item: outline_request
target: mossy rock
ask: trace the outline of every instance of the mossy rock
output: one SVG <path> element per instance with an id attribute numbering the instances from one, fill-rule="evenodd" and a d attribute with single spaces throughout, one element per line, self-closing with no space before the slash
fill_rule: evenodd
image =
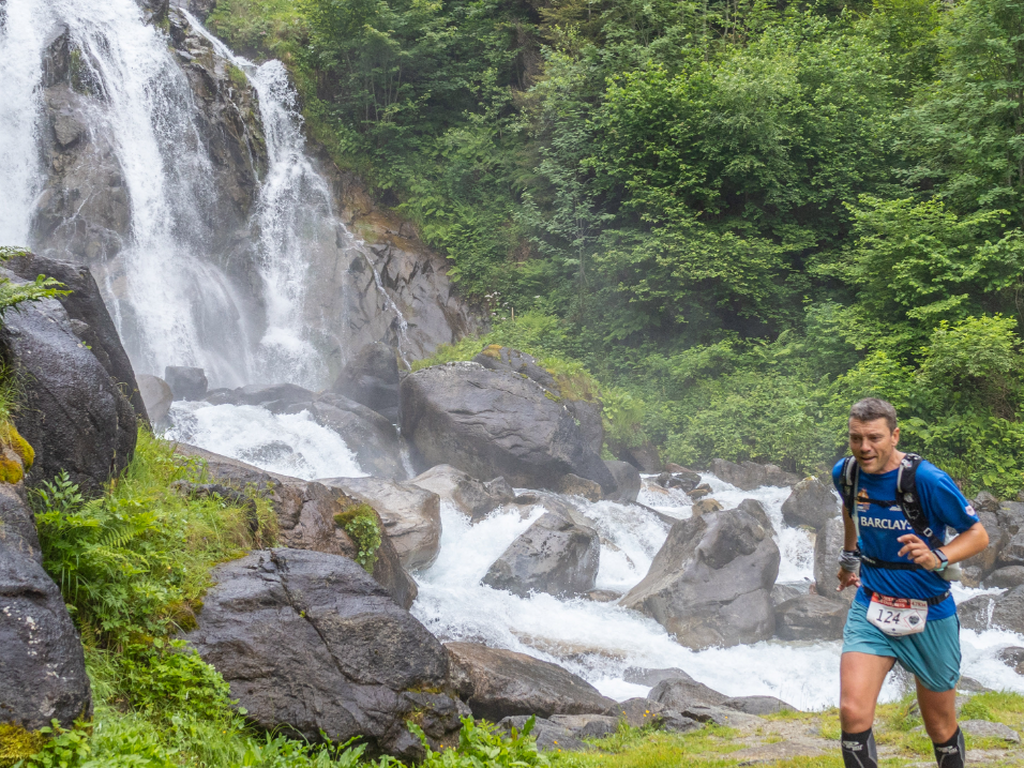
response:
<path id="1" fill-rule="evenodd" d="M 45 743 L 46 738 L 38 732 L 27 731 L 20 726 L 10 723 L 2 723 L 0 727 L 0 768 L 9 768 L 24 759 L 39 752 Z"/>
<path id="2" fill-rule="evenodd" d="M 30 470 L 35 460 L 35 452 L 31 445 L 19 433 L 13 423 L 7 422 L 0 425 L 0 442 L 11 448 L 20 460 L 24 471 Z"/>

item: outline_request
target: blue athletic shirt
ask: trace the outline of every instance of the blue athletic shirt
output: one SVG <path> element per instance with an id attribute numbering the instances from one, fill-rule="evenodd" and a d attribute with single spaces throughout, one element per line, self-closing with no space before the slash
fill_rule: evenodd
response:
<path id="1" fill-rule="evenodd" d="M 895 502 L 887 507 L 866 500 L 895 501 L 898 469 L 881 474 L 871 474 L 860 470 L 858 486 L 859 545 L 863 553 L 875 559 L 892 562 L 911 562 L 908 557 L 897 555 L 902 546 L 897 537 L 916 532 Z M 918 466 L 915 478 L 916 488 L 930 527 L 942 539 L 947 525 L 961 533 L 980 521 L 949 475 L 926 461 L 922 461 Z M 863 586 L 882 594 L 896 597 L 926 599 L 941 595 L 949 589 L 949 583 L 938 574 L 921 569 L 897 570 L 872 567 L 864 563 L 859 574 Z M 939 604 L 929 607 L 928 619 L 941 619 L 955 614 L 955 604 L 951 596 Z M 833 482 L 842 497 L 842 459 L 833 468 Z M 871 601 L 862 588 L 854 599 L 867 606 Z"/>

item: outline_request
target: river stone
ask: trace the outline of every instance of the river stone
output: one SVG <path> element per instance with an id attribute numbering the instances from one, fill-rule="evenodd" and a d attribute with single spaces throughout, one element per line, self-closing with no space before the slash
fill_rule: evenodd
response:
<path id="1" fill-rule="evenodd" d="M 331 391 L 361 404 L 384 416 L 392 423 L 396 423 L 398 418 L 398 404 L 399 374 L 395 349 L 381 342 L 362 346 L 347 362 L 332 387 Z"/>
<path id="2" fill-rule="evenodd" d="M 433 467 L 409 481 L 409 483 L 437 494 L 441 499 L 450 501 L 462 512 L 470 517 L 471 521 L 477 522 L 502 505 L 514 501 L 515 497 L 514 491 L 505 479 L 500 477 L 485 483 L 449 465 L 442 464 Z"/>
<path id="3" fill-rule="evenodd" d="M 1000 568 L 999 557 L 1012 538 L 1012 534 L 1009 529 L 1008 522 L 998 510 L 992 511 L 990 506 L 975 511 L 989 536 L 989 544 L 983 551 L 972 557 L 960 563 L 965 574 L 964 583 L 968 586 L 978 586 L 978 583 L 990 576 L 996 569 Z M 972 579 L 966 574 L 972 574 L 976 579 Z"/>
<path id="4" fill-rule="evenodd" d="M 775 624 L 770 592 L 778 573 L 780 554 L 771 534 L 749 505 L 676 522 L 663 546 L 654 559 L 646 577 L 624 597 L 620 604 L 655 618 L 682 644 L 695 649 L 718 645 L 728 646 L 768 639 L 774 634 Z"/>
<path id="5" fill-rule="evenodd" d="M 759 464 L 749 461 L 738 464 L 721 459 L 713 459 L 711 466 L 711 472 L 718 478 L 735 486 L 741 490 L 750 491 L 762 486 L 772 486 L 783 487 L 795 485 L 801 479 L 795 475 L 786 472 L 776 465 L 768 464 Z"/>
<path id="6" fill-rule="evenodd" d="M 581 752 L 592 748 L 564 725 L 548 719 L 539 717 L 534 719 L 534 724 L 530 734 L 536 741 L 538 750 L 551 752 L 568 751 Z M 498 730 L 506 734 L 511 734 L 513 729 L 518 733 L 522 734 L 529 719 L 527 715 L 507 716 L 497 723 Z"/>
<path id="7" fill-rule="evenodd" d="M 600 714 L 568 715 L 555 714 L 549 718 L 549 722 L 565 727 L 575 736 L 580 739 L 591 738 L 603 738 L 617 732 L 619 723 L 618 717 Z"/>
<path id="8" fill-rule="evenodd" d="M 51 480 L 62 471 L 87 494 L 98 494 L 106 482 L 122 472 L 133 456 L 137 437 L 136 415 L 131 405 L 93 354 L 72 332 L 68 314 L 56 299 L 20 304 L 18 310 L 5 313 L 0 331 L 0 347 L 20 390 L 19 405 L 13 414 L 14 425 L 35 450 L 35 463 L 25 478 L 29 486 Z M 5 273 L 14 282 L 23 282 L 12 273 Z"/>
<path id="9" fill-rule="evenodd" d="M 462 362 L 430 367 L 406 376 L 401 385 L 401 430 L 426 467 L 445 462 L 479 478 L 503 476 L 515 486 L 555 488 L 562 476 L 571 473 L 599 483 L 606 492 L 614 487 L 614 480 L 596 450 L 589 450 L 571 412 L 545 389 L 530 379 L 508 371 L 493 371 L 475 363 Z"/>
<path id="10" fill-rule="evenodd" d="M 736 710 L 747 714 L 761 716 L 787 711 L 795 712 L 800 710 L 775 697 L 764 695 L 732 697 L 722 702 L 721 706 Z"/>
<path id="11" fill-rule="evenodd" d="M 490 345 L 472 359 L 490 370 L 509 372 L 526 377 L 538 383 L 555 398 L 561 400 L 569 411 L 579 427 L 586 450 L 599 454 L 604 443 L 604 433 L 602 417 L 602 408 L 600 403 L 568 397 L 561 389 L 555 377 L 540 365 L 531 355 L 512 348 Z"/>
<path id="12" fill-rule="evenodd" d="M 982 582 L 983 588 L 1001 588 L 1011 590 L 1023 584 L 1024 584 L 1024 566 L 1008 566 L 994 571 L 985 578 Z"/>
<path id="13" fill-rule="evenodd" d="M 839 584 L 837 574 L 839 569 L 838 560 L 844 545 L 844 525 L 841 517 L 836 517 L 829 520 L 816 536 L 814 546 L 814 577 L 817 594 L 827 599 L 848 604 L 852 602 L 857 590 L 851 587 L 837 592 Z"/>
<path id="14" fill-rule="evenodd" d="M 496 722 L 507 716 L 534 714 L 545 718 L 555 714 L 602 714 L 616 702 L 604 696 L 583 679 L 557 665 L 515 652 L 474 643 L 451 642 L 446 644 L 451 658 L 452 679 L 461 699 L 469 705 L 474 716 Z"/>
<path id="15" fill-rule="evenodd" d="M 439 495 L 408 483 L 401 483 L 372 477 L 362 478 L 335 478 L 320 481 L 326 485 L 341 489 L 348 495 L 371 505 L 379 514 L 388 537 L 394 545 L 403 567 L 408 570 L 426 569 L 435 561 L 440 550 L 441 524 Z"/>
<path id="16" fill-rule="evenodd" d="M 685 717 L 676 711 L 648 698 L 635 697 L 622 702 L 619 702 L 605 713 L 625 721 L 629 726 L 634 728 L 653 727 L 672 732 L 684 733 L 699 729 L 701 725 L 694 720 Z"/>
<path id="17" fill-rule="evenodd" d="M 1004 502 L 999 507 L 1000 528 L 1008 530 L 1011 540 L 1001 547 L 993 567 L 1006 567 L 1010 565 L 1024 565 L 1024 505 L 1019 502 Z"/>
<path id="18" fill-rule="evenodd" d="M 174 400 L 198 401 L 203 399 L 207 396 L 208 382 L 205 372 L 202 368 L 191 366 L 166 366 L 163 378 L 171 390 Z"/>
<path id="19" fill-rule="evenodd" d="M 308 410 L 316 423 L 338 433 L 355 455 L 360 468 L 371 475 L 382 479 L 400 481 L 408 478 L 402 459 L 402 443 L 397 430 L 389 419 L 364 405 L 335 394 L 328 393 L 318 397 L 315 401 L 304 406 L 300 405 L 293 406 L 291 410 Z"/>
<path id="20" fill-rule="evenodd" d="M 652 687 L 665 680 L 677 679 L 692 680 L 689 674 L 679 668 L 663 668 L 653 669 L 638 667 L 627 667 L 623 673 L 624 682 Z"/>
<path id="21" fill-rule="evenodd" d="M 71 293 L 57 298 L 71 319 L 81 321 L 84 325 L 76 334 L 87 346 L 132 405 L 138 418 L 148 422 L 147 409 L 131 364 L 122 344 L 116 327 L 106 308 L 98 286 L 88 267 L 34 254 L 29 253 L 6 262 L 7 268 L 25 280 L 34 281 L 40 273 L 61 281 Z"/>
<path id="22" fill-rule="evenodd" d="M 606 460 L 605 462 L 615 481 L 617 489 L 606 497 L 613 501 L 624 503 L 635 502 L 638 497 L 642 483 L 639 471 L 632 465 L 626 462 Z"/>
<path id="23" fill-rule="evenodd" d="M 140 395 L 144 401 L 146 410 L 153 424 L 159 426 L 170 426 L 169 412 L 173 401 L 173 394 L 170 388 L 164 380 L 158 377 L 147 374 L 138 374 L 137 379 Z"/>
<path id="24" fill-rule="evenodd" d="M 1019 586 L 996 599 L 996 603 L 991 616 L 992 626 L 1024 634 L 1024 586 Z"/>
<path id="25" fill-rule="evenodd" d="M 1005 724 L 996 722 L 972 719 L 973 720 L 960 721 L 959 725 L 964 732 L 976 738 L 997 738 L 1011 744 L 1019 744 L 1021 740 L 1018 733 Z"/>
<path id="26" fill-rule="evenodd" d="M 775 609 L 776 635 L 783 640 L 835 640 L 842 639 L 848 607 L 843 603 L 825 598 L 816 594 L 803 594 L 779 604 Z"/>
<path id="27" fill-rule="evenodd" d="M 405 721 L 414 715 L 435 747 L 441 740 L 450 743 L 459 728 L 460 707 L 447 691 L 448 657 L 443 647 L 415 618 L 394 603 L 386 591 L 350 559 L 325 553 L 273 548 L 221 565 L 212 574 L 215 585 L 206 593 L 197 628 L 185 637 L 225 679 L 251 722 L 270 731 L 291 730 L 314 742 L 323 736 L 340 743 L 359 735 L 369 745 L 369 754 L 389 753 L 404 760 L 420 760 L 424 754 L 418 740 L 407 731 Z"/>
<path id="28" fill-rule="evenodd" d="M 650 692 L 647 698 L 664 706 L 681 712 L 685 709 L 695 705 L 701 705 L 712 706 L 721 705 L 729 698 L 706 685 L 698 682 L 683 672 L 683 676 L 667 678 L 656 684 Z"/>
<path id="29" fill-rule="evenodd" d="M 549 511 L 544 514 L 513 542 L 489 569 L 481 582 L 495 589 L 507 590 L 524 598 L 532 592 L 542 592 L 562 597 L 573 597 L 583 595 L 594 588 L 599 565 L 600 541 L 598 533 L 582 516 Z"/>
<path id="30" fill-rule="evenodd" d="M 90 682 L 86 673 L 83 648 L 58 588 L 44 570 L 32 513 L 27 504 L 22 485 L 0 484 L 0 650 L 0 724 L 12 723 L 28 730 L 37 730 L 56 718 L 63 727 L 70 728 L 77 717 L 90 717 L 92 710 Z"/>
<path id="31" fill-rule="evenodd" d="M 1003 663 L 1012 668 L 1018 674 L 1024 673 L 1024 648 L 1017 646 L 1012 646 L 1001 649 L 997 656 Z"/>
<path id="32" fill-rule="evenodd" d="M 571 473 L 561 476 L 554 489 L 559 494 L 570 496 L 577 496 L 592 502 L 596 502 L 601 500 L 604 494 L 603 490 L 597 482 L 583 478 Z"/>
<path id="33" fill-rule="evenodd" d="M 983 631 L 991 628 L 993 611 L 998 598 L 991 595 L 977 595 L 957 605 L 957 612 L 961 626 L 965 628 L 977 631 Z"/>
<path id="34" fill-rule="evenodd" d="M 838 516 L 840 509 L 840 502 L 831 486 L 823 483 L 814 476 L 802 480 L 794 486 L 791 494 L 783 504 L 781 509 L 785 522 L 792 527 L 804 525 L 820 530 L 832 518 Z"/>

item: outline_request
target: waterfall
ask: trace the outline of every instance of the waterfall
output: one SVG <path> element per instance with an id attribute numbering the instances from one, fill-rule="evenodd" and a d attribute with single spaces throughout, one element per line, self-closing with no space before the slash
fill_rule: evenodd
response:
<path id="1" fill-rule="evenodd" d="M 204 367 L 212 386 L 290 382 L 318 390 L 329 383 L 328 356 L 343 360 L 350 328 L 349 306 L 360 298 L 344 269 L 355 261 L 368 263 L 384 300 L 373 307 L 380 316 L 389 317 L 399 348 L 405 341 L 406 321 L 384 287 L 365 246 L 347 231 L 334 213 L 331 187 L 307 156 L 297 96 L 280 61 L 257 65 L 235 55 L 184 10 L 177 11 L 206 43 L 202 52 L 178 40 L 173 47 L 166 31 L 145 24 L 136 0 L 8 0 L 6 18 L 0 30 L 0 66 L 6 93 L 0 104 L 0 181 L 6 198 L 0 209 L 0 244 L 22 245 L 87 262 L 92 269 L 136 372 L 162 375 L 167 364 Z M 50 122 L 44 119 L 47 82 L 40 64 L 50 46 L 66 29 L 74 84 L 66 98 L 75 119 L 85 124 L 90 151 L 109 165 L 110 189 L 102 188 L 95 195 L 125 200 L 127 225 L 105 233 L 104 247 L 71 241 L 99 225 L 81 209 L 96 202 L 90 193 L 66 205 L 50 240 L 40 240 L 47 200 L 67 190 L 47 188 L 46 146 L 53 146 Z M 218 184 L 219 163 L 204 128 L 195 88 L 184 69 L 198 56 L 209 69 L 227 70 L 237 90 L 236 74 L 243 71 L 258 98 L 260 142 L 265 141 L 266 160 L 250 146 L 247 171 L 253 182 L 250 209 L 233 224 L 224 213 L 246 207 Z"/>

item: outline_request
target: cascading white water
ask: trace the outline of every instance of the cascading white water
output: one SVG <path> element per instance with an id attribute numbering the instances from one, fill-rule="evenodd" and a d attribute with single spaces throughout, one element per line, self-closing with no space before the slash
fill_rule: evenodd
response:
<path id="1" fill-rule="evenodd" d="M 39 55 L 43 48 L 46 25 L 36 21 L 44 11 L 33 4 L 9 2 L 2 10 L 0 29 L 0 80 L 4 85 L 4 95 L 0 102 L 0 187 L 3 191 L 3 202 L 0 206 L 0 244 L 23 246 L 28 244 L 33 203 L 40 187 L 39 159 L 36 147 L 40 106 L 35 94 L 41 77 Z"/>
<path id="2" fill-rule="evenodd" d="M 217 193 L 212 186 L 212 168 L 195 119 L 196 110 L 189 82 L 169 51 L 164 33 L 144 24 L 139 6 L 132 0 L 10 0 L 2 37 L 4 66 L 10 69 L 33 68 L 5 81 L 4 110 L 22 113 L 18 120 L 5 120 L 0 138 L 0 158 L 16 157 L 19 162 L 0 166 L 0 183 L 10 201 L 0 231 L 0 241 L 24 243 L 31 224 L 35 194 L 41 186 L 39 174 L 26 171 L 38 157 L 40 63 L 45 41 L 66 26 L 82 78 L 93 82 L 101 97 L 92 100 L 88 119 L 91 133 L 102 132 L 113 148 L 130 204 L 130 237 L 112 263 L 93 268 L 136 371 L 161 373 L 166 364 L 201 365 L 217 383 L 243 383 L 252 366 L 249 353 L 251 330 L 235 287 L 207 257 L 212 223 L 204 217 Z"/>
<path id="3" fill-rule="evenodd" d="M 78 79 L 90 82 L 98 95 L 76 101 L 91 138 L 110 146 L 116 171 L 123 179 L 130 217 L 129 230 L 112 257 L 89 261 L 136 371 L 161 375 L 166 364 L 204 367 L 212 386 L 290 382 L 316 389 L 328 384 L 326 355 L 345 349 L 348 306 L 347 281 L 336 278 L 352 260 L 373 262 L 333 213 L 331 188 L 306 154 L 296 94 L 280 61 L 257 66 L 236 56 L 182 9 L 194 32 L 206 37 L 220 58 L 245 71 L 257 94 L 268 159 L 249 223 L 248 246 L 233 245 L 245 232 L 225 238 L 217 212 L 224 192 L 215 186 L 215 168 L 199 123 L 196 97 L 177 59 L 191 55 L 171 47 L 166 33 L 145 23 L 135 0 L 8 0 L 0 38 L 0 69 L 5 85 L 0 107 L 0 185 L 5 201 L 0 207 L 0 244 L 34 246 L 31 230 L 46 172 L 40 163 L 40 148 L 45 142 L 42 114 L 42 59 L 47 45 L 66 28 Z M 405 321 L 377 277 L 375 283 L 385 298 L 383 313 L 395 316 L 399 346 Z M 239 268 L 239 259 L 250 261 L 255 269 Z M 234 263 L 231 275 L 219 265 Z"/>
<path id="4" fill-rule="evenodd" d="M 432 568 L 416 575 L 420 590 L 412 612 L 443 640 L 464 639 L 515 650 L 559 664 L 583 676 L 607 695 L 619 699 L 646 695 L 650 688 L 626 682 L 623 675 L 630 666 L 652 669 L 677 667 L 727 696 L 773 695 L 801 709 L 819 709 L 838 704 L 840 642 L 787 642 L 775 640 L 744 646 L 693 651 L 678 645 L 656 621 L 612 604 L 579 599 L 563 601 L 542 593 L 524 599 L 479 583 L 493 561 L 543 512 L 538 508 L 523 520 L 518 510 L 498 510 L 474 526 L 449 504 L 442 504 L 442 551 Z M 596 525 L 602 538 L 601 564 L 596 587 L 626 592 L 646 575 L 654 555 L 666 539 L 668 527 L 648 511 L 605 501 L 593 504 L 573 499 Z M 806 531 L 785 526 L 780 509 L 791 490 L 767 487 L 744 493 L 710 475 L 702 476 L 714 488 L 714 497 L 729 509 L 745 498 L 759 499 L 773 525 L 782 556 L 778 583 L 803 584 L 806 589 L 813 579 L 813 547 Z M 1024 690 L 1024 679 L 1010 672 L 996 654 L 1003 647 L 1024 644 L 1024 639 L 1010 631 L 962 632 L 964 674 L 994 689 Z M 672 516 L 689 517 L 691 502 L 683 493 L 675 493 L 673 499 L 649 496 L 641 500 Z M 900 679 L 890 676 L 882 695 L 888 701 L 902 694 Z M 956 600 L 962 601 L 979 592 L 955 587 Z"/>

